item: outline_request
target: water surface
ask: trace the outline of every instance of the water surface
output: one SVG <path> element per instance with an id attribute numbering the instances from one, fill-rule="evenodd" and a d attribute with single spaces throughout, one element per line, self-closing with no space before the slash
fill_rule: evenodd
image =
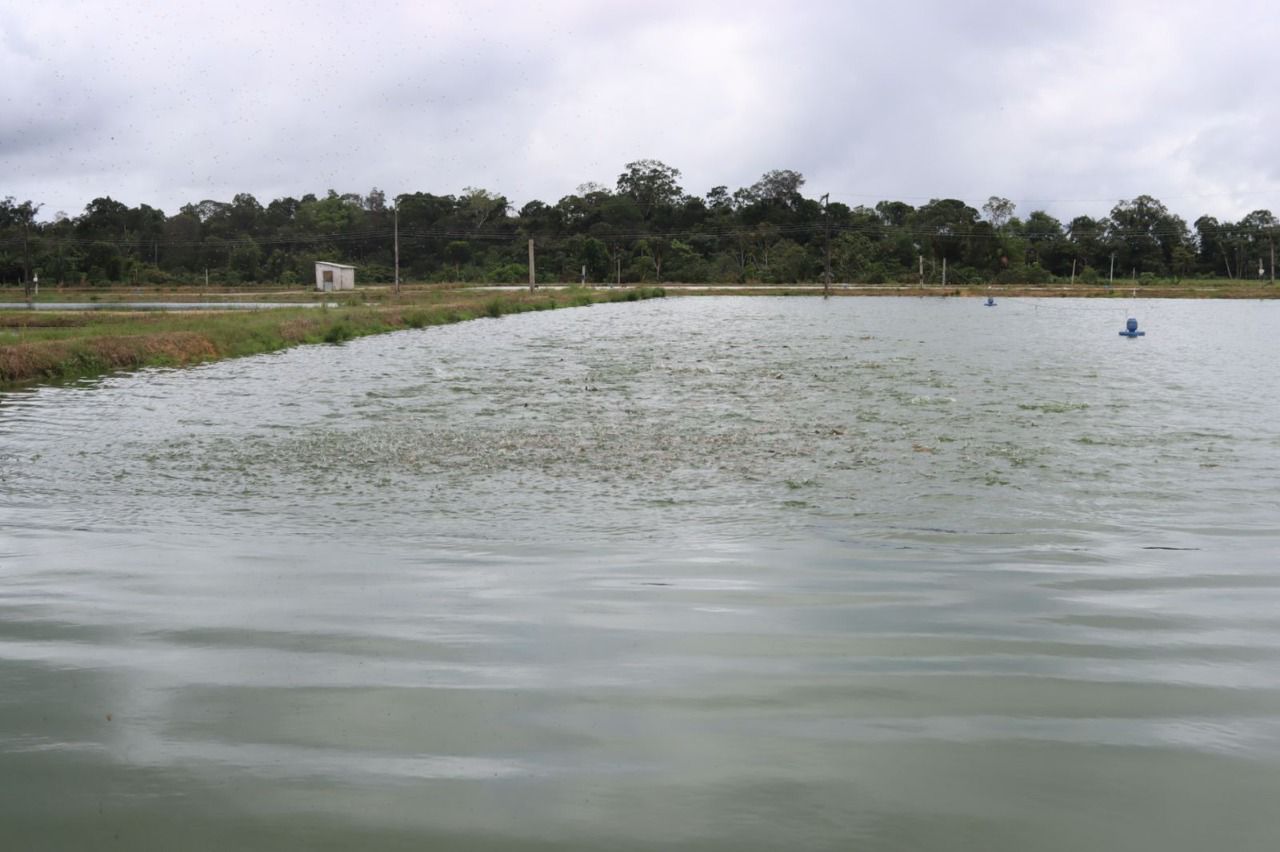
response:
<path id="1" fill-rule="evenodd" d="M 778 299 L 672 299 L 503 317 L 172 371 L 155 370 L 0 397 L 0 823 L 16 848 L 1156 850 L 1275 850 L 1280 840 L 1280 394 L 1276 303 L 1048 300 Z M 1117 336 L 1131 311 L 1148 336 Z"/>

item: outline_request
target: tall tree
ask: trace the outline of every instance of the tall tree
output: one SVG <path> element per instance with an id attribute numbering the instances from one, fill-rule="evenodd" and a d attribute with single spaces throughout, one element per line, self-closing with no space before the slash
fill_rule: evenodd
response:
<path id="1" fill-rule="evenodd" d="M 1070 250 L 1065 244 L 1062 226 L 1058 219 L 1040 210 L 1031 213 L 1021 227 L 1021 236 L 1026 240 L 1028 253 L 1027 262 L 1037 264 L 1054 272 L 1060 272 L 1059 261 L 1065 257 L 1069 264 Z"/>
<path id="2" fill-rule="evenodd" d="M 505 197 L 481 188 L 467 187 L 458 202 L 458 212 L 467 228 L 478 232 L 484 230 L 486 226 L 496 224 L 506 219 L 510 204 Z"/>
<path id="3" fill-rule="evenodd" d="M 1183 244 L 1187 239 L 1185 222 L 1170 213 L 1161 202 L 1149 195 L 1141 195 L 1134 199 L 1118 203 L 1111 211 L 1109 236 L 1118 248 L 1120 268 L 1143 272 L 1156 272 L 1169 269 L 1172 263 L 1174 247 Z"/>
<path id="4" fill-rule="evenodd" d="M 800 188 L 805 184 L 805 179 L 801 173 L 791 170 L 772 170 L 767 172 L 754 184 L 748 190 L 748 196 L 753 202 L 790 209 L 795 209 L 802 199 Z"/>
<path id="5" fill-rule="evenodd" d="M 1006 198 L 991 196 L 983 205 L 982 210 L 985 217 L 997 232 L 1002 231 L 1012 218 L 1016 207 L 1015 203 Z"/>
<path id="6" fill-rule="evenodd" d="M 1107 230 L 1107 220 L 1097 220 L 1082 214 L 1072 219 L 1067 228 L 1067 237 L 1072 249 L 1072 255 L 1080 262 L 1081 266 L 1089 266 L 1100 270 L 1104 256 L 1107 252 L 1105 235 Z"/>
<path id="7" fill-rule="evenodd" d="M 679 185 L 680 171 L 657 160 L 643 159 L 626 164 L 624 172 L 618 176 L 616 190 L 618 194 L 630 197 L 647 214 L 656 207 L 675 205 L 684 193 Z"/>
<path id="8" fill-rule="evenodd" d="M 917 210 L 912 221 L 918 235 L 930 246 L 932 256 L 940 260 L 945 258 L 953 264 L 964 259 L 968 253 L 968 247 L 975 234 L 979 219 L 978 211 L 957 199 L 934 199 Z"/>

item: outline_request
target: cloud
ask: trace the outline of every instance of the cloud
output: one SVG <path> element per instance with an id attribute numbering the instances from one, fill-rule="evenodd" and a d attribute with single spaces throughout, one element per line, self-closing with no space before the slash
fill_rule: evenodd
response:
<path id="1" fill-rule="evenodd" d="M 45 211 L 77 212 L 98 195 L 175 210 L 184 203 L 249 191 L 263 200 L 330 189 L 453 192 L 475 185 L 503 193 L 517 204 L 535 198 L 552 202 L 588 179 L 611 185 L 629 160 L 656 157 L 680 169 L 688 192 L 748 185 L 771 168 L 803 171 L 809 191 L 853 204 L 959 196 L 975 206 L 993 194 L 1016 199 L 1022 214 L 1041 206 L 1060 216 L 1104 214 L 1119 199 L 1150 192 L 1190 219 L 1204 211 L 1230 219 L 1271 202 L 1280 178 L 1264 132 L 1277 118 L 1267 57 L 1280 25 L 1262 2 L 1223 0 L 1210 15 L 1193 3 L 974 2 L 688 2 L 392 3 L 361 7 L 325 0 L 264 4 L 11 2 L 0 16 L 0 194 L 46 202 Z"/>

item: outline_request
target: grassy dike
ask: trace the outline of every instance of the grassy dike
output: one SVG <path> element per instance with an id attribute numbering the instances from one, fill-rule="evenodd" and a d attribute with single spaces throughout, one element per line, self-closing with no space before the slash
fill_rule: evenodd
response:
<path id="1" fill-rule="evenodd" d="M 1113 286 L 1057 283 L 1038 285 L 1012 284 L 951 285 L 879 284 L 874 285 L 841 283 L 832 285 L 830 295 L 834 297 L 867 297 L 888 296 L 934 298 L 959 297 L 1061 298 L 1144 299 L 1280 299 L 1280 287 L 1263 282 L 1211 280 L 1192 280 L 1177 283 L 1165 282 L 1134 284 L 1127 282 Z M 775 285 L 771 284 L 729 284 L 695 285 L 665 284 L 667 295 L 708 296 L 823 296 L 822 284 Z"/>
<path id="2" fill-rule="evenodd" d="M 179 366 L 263 353 L 309 343 L 340 343 L 357 337 L 408 328 L 418 328 L 522 312 L 653 298 L 666 295 L 660 287 L 600 291 L 574 288 L 560 291 L 477 293 L 456 290 L 418 293 L 379 304 L 351 304 L 338 307 L 278 308 L 257 310 L 170 312 L 0 310 L 0 388 L 11 389 L 36 383 L 57 382 L 149 366 Z"/>

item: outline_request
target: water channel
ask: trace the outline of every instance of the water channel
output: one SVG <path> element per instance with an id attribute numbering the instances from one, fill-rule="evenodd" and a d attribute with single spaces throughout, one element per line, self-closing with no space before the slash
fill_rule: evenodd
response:
<path id="1" fill-rule="evenodd" d="M 978 299 L 691 297 L 486 319 L 178 370 L 152 370 L 0 396 L 0 825 L 13 849 L 444 849 L 1275 850 L 1280 834 L 1280 303 L 1185 301 Z M 1131 313 L 1148 333 L 1135 341 L 1117 336 Z"/>

